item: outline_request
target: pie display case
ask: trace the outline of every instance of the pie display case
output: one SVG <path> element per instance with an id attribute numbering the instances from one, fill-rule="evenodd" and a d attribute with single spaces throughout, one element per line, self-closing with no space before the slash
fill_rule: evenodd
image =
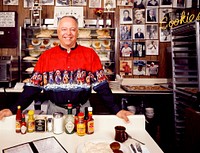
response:
<path id="1" fill-rule="evenodd" d="M 19 43 L 20 49 L 20 81 L 22 82 L 31 76 L 32 70 L 40 55 L 46 50 L 60 44 L 57 34 L 57 29 L 44 29 L 37 27 L 20 27 L 20 45 Z M 94 49 L 99 56 L 102 63 L 103 68 L 109 80 L 114 80 L 115 78 L 115 57 L 116 39 L 114 39 L 116 36 L 116 29 L 114 28 L 103 28 L 99 29 L 94 27 L 89 27 L 91 28 L 79 28 L 79 33 L 77 41 L 77 43 L 83 46 L 90 47 Z"/>

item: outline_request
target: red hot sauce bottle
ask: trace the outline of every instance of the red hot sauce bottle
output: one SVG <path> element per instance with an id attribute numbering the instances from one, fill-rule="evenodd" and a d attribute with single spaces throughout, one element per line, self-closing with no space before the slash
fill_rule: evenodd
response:
<path id="1" fill-rule="evenodd" d="M 21 134 L 26 134 L 27 128 L 27 127 L 25 119 L 25 114 L 22 114 L 22 118 L 21 127 Z"/>
<path id="2" fill-rule="evenodd" d="M 17 107 L 16 120 L 16 133 L 20 133 L 21 131 L 21 123 L 22 117 L 21 110 L 21 106 L 19 106 Z"/>

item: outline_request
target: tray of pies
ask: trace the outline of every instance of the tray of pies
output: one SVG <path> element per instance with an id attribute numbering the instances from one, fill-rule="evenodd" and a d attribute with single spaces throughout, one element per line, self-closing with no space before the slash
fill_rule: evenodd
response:
<path id="1" fill-rule="evenodd" d="M 129 92 L 170 92 L 172 91 L 168 89 L 160 86 L 158 85 L 121 85 L 121 88 L 126 91 Z"/>
<path id="2" fill-rule="evenodd" d="M 197 94 L 199 92 L 197 87 L 178 87 L 179 90 L 190 94 Z"/>

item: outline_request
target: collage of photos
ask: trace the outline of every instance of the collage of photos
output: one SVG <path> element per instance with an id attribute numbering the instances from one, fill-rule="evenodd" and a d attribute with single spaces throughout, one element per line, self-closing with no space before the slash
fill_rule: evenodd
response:
<path id="1" fill-rule="evenodd" d="M 173 7 L 177 8 L 182 6 L 179 1 L 165 0 L 117 0 L 117 5 L 119 8 L 120 38 L 120 72 L 122 76 L 146 75 L 149 76 L 157 76 L 159 72 L 159 65 L 158 61 L 150 61 L 145 59 L 152 59 L 147 56 L 155 56 L 154 60 L 157 59 L 159 55 L 159 48 L 160 42 L 170 42 L 171 40 L 170 29 L 165 29 L 160 26 L 165 25 L 171 20 L 171 16 L 173 9 Z"/>

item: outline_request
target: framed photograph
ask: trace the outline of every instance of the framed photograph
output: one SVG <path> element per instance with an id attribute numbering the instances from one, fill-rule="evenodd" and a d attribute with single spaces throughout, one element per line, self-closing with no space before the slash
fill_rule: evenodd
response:
<path id="1" fill-rule="evenodd" d="M 108 9 L 107 10 L 111 9 L 116 8 L 116 0 L 104 0 L 104 8 Z"/>
<path id="2" fill-rule="evenodd" d="M 132 42 L 130 41 L 123 41 L 125 42 L 120 42 L 120 56 L 123 57 L 131 57 L 133 53 L 132 44 Z"/>
<path id="3" fill-rule="evenodd" d="M 87 1 L 85 0 L 72 0 L 72 6 L 86 6 L 87 5 Z"/>
<path id="4" fill-rule="evenodd" d="M 39 2 L 43 5 L 54 5 L 54 0 L 39 0 L 42 2 Z"/>
<path id="5" fill-rule="evenodd" d="M 144 60 L 133 60 L 133 75 L 145 75 L 146 74 L 145 70 L 146 72 L 145 68 L 146 70 L 146 61 Z"/>
<path id="6" fill-rule="evenodd" d="M 145 25 L 133 25 L 133 37 L 132 35 L 133 39 L 144 39 L 145 37 Z"/>
<path id="7" fill-rule="evenodd" d="M 133 24 L 145 24 L 145 9 L 133 9 Z"/>
<path id="8" fill-rule="evenodd" d="M 159 28 L 160 30 L 159 34 L 160 32 L 160 42 L 171 42 L 171 37 L 170 28 L 164 28 L 161 27 Z"/>
<path id="9" fill-rule="evenodd" d="M 147 61 L 146 64 L 146 75 L 151 76 L 157 76 L 159 72 L 159 62 L 157 61 Z"/>
<path id="10" fill-rule="evenodd" d="M 146 52 L 145 47 L 145 42 L 134 42 L 133 49 L 133 56 L 136 57 L 145 57 L 146 53 L 144 52 Z"/>
<path id="11" fill-rule="evenodd" d="M 70 6 L 70 0 L 64 0 L 66 1 L 60 0 L 56 0 L 56 6 Z"/>
<path id="12" fill-rule="evenodd" d="M 132 74 L 132 60 L 120 60 L 120 75 L 123 76 L 131 76 Z"/>
<path id="13" fill-rule="evenodd" d="M 3 5 L 18 5 L 18 0 L 3 0 Z"/>
<path id="14" fill-rule="evenodd" d="M 89 8 L 101 8 L 101 0 L 89 0 Z"/>
<path id="15" fill-rule="evenodd" d="M 146 24 L 146 39 L 158 39 L 158 24 Z"/>
<path id="16" fill-rule="evenodd" d="M 83 21 L 83 7 L 55 7 L 54 10 L 54 27 L 57 27 L 57 25 L 60 19 L 64 16 L 75 16 L 73 17 L 77 18 L 79 26 L 79 27 L 83 27 L 84 26 Z"/>
<path id="17" fill-rule="evenodd" d="M 158 21 L 158 8 L 146 8 L 146 23 L 157 23 Z"/>
<path id="18" fill-rule="evenodd" d="M 171 15 L 170 15 L 172 12 L 172 8 L 162 8 L 160 9 L 159 10 L 159 23 L 168 23 L 171 19 Z"/>
<path id="19" fill-rule="evenodd" d="M 128 8 L 124 9 L 120 9 L 120 24 L 132 24 L 133 22 L 133 18 L 132 11 L 131 7 L 130 9 Z"/>
<path id="20" fill-rule="evenodd" d="M 120 25 L 120 40 L 131 40 L 132 38 L 132 25 Z"/>
<path id="21" fill-rule="evenodd" d="M 117 6 L 133 6 L 133 1 L 135 0 L 117 0 Z"/>
<path id="22" fill-rule="evenodd" d="M 23 2 L 24 6 L 24 8 L 31 8 L 33 5 L 33 1 L 31 0 L 24 0 L 24 4 Z M 7 0 L 3 0 L 5 1 Z"/>
<path id="23" fill-rule="evenodd" d="M 185 0 L 174 0 L 172 4 L 173 8 L 185 8 Z"/>
<path id="24" fill-rule="evenodd" d="M 134 0 L 134 8 L 143 9 L 145 8 L 146 4 L 146 0 Z"/>
<path id="25" fill-rule="evenodd" d="M 159 0 L 147 0 L 146 2 L 146 6 L 149 7 L 158 7 L 159 5 Z"/>
<path id="26" fill-rule="evenodd" d="M 160 7 L 172 7 L 172 0 L 160 0 Z"/>
<path id="27" fill-rule="evenodd" d="M 146 40 L 145 44 L 146 42 L 145 46 L 146 44 L 146 55 L 159 55 L 159 41 L 157 40 Z"/>

